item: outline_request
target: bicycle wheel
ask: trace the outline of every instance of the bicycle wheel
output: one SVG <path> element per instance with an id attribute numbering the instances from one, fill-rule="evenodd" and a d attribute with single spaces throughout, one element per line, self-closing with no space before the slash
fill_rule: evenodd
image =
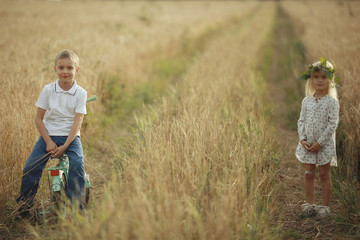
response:
<path id="1" fill-rule="evenodd" d="M 90 197 L 90 188 L 85 188 L 85 204 L 88 205 Z"/>
<path id="2" fill-rule="evenodd" d="M 85 173 L 85 182 L 84 191 L 82 195 L 82 202 L 86 208 L 87 204 L 88 205 L 90 197 L 90 187 L 91 189 L 90 177 L 89 175 Z"/>
<path id="3" fill-rule="evenodd" d="M 66 216 L 66 184 L 65 175 L 63 174 L 62 173 L 61 178 L 60 191 L 52 192 L 53 197 L 52 195 L 54 209 L 56 214 L 59 214 L 64 217 Z"/>

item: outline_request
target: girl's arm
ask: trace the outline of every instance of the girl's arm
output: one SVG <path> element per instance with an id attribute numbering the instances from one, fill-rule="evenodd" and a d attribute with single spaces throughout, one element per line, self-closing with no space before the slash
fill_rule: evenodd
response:
<path id="1" fill-rule="evenodd" d="M 43 120 L 46 110 L 38 107 L 37 110 L 35 118 L 35 123 L 36 127 L 44 140 L 46 144 L 46 150 L 47 152 L 51 152 L 55 150 L 57 147 L 57 146 L 52 140 L 48 134 L 48 133 L 43 122 Z"/>
<path id="2" fill-rule="evenodd" d="M 75 113 L 74 120 L 74 124 L 71 129 L 69 134 L 64 144 L 65 145 L 60 146 L 54 151 L 53 152 L 52 157 L 58 157 L 62 155 L 66 150 L 75 138 L 77 134 L 81 127 L 83 121 L 84 115 L 85 114 Z"/>
<path id="3" fill-rule="evenodd" d="M 305 131 L 306 112 L 305 98 L 302 102 L 301 111 L 300 110 L 300 115 L 299 119 L 297 123 L 298 129 L 299 141 L 306 140 L 307 138 Z"/>
<path id="4" fill-rule="evenodd" d="M 332 137 L 332 135 L 335 131 L 338 125 L 339 119 L 339 102 L 335 99 L 334 98 L 332 103 L 333 103 L 330 107 L 328 117 L 328 123 L 326 128 L 323 132 L 320 137 L 317 141 L 322 147 L 328 139 Z"/>

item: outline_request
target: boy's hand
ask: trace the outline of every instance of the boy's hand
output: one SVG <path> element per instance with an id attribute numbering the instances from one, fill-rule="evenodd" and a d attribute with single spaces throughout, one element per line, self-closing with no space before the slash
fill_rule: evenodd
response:
<path id="1" fill-rule="evenodd" d="M 67 147 L 66 147 L 63 145 L 58 147 L 53 151 L 51 153 L 51 157 L 59 157 L 66 151 Z"/>
<path id="2" fill-rule="evenodd" d="M 55 149 L 56 151 L 57 146 L 53 141 L 49 141 L 51 142 L 46 143 L 46 150 L 47 152 L 51 152 L 52 153 Z"/>
<path id="3" fill-rule="evenodd" d="M 311 146 L 310 142 L 309 144 L 306 140 L 301 140 L 301 142 L 300 142 L 306 150 L 310 151 Z"/>
<path id="4" fill-rule="evenodd" d="M 309 151 L 317 153 L 321 150 L 322 147 L 321 146 L 318 142 L 316 142 L 313 144 L 312 145 L 309 150 Z"/>

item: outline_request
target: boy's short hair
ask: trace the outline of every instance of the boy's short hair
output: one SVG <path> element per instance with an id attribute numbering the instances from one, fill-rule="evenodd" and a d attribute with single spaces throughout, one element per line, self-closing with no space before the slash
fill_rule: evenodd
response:
<path id="1" fill-rule="evenodd" d="M 76 65 L 78 68 L 79 66 L 79 58 L 76 53 L 70 50 L 66 49 L 65 49 L 61 51 L 56 55 L 55 60 L 55 66 L 56 64 L 59 59 L 63 59 L 68 58 L 72 60 Z"/>

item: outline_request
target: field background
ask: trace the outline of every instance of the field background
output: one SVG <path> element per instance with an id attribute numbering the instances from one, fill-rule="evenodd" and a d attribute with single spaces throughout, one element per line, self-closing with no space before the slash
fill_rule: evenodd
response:
<path id="1" fill-rule="evenodd" d="M 0 54 L 0 90 L 2 94 L 0 136 L 0 238 L 9 239 L 47 238 L 62 239 L 332 239 L 360 239 L 359 137 L 360 133 L 360 101 L 357 89 L 360 59 L 360 2 L 352 1 L 62 1 L 0 1 Z M 88 112 L 81 131 L 86 158 L 85 165 L 93 184 L 87 218 L 72 213 L 57 223 L 50 219 L 43 219 L 40 225 L 16 220 L 16 198 L 19 191 L 23 166 L 39 134 L 34 126 L 35 102 L 44 85 L 55 80 L 53 57 L 65 47 L 73 50 L 80 56 L 80 71 L 76 81 L 92 95 L 96 94 L 99 100 L 88 105 Z M 307 64 L 317 61 L 321 56 L 329 59 L 336 67 L 340 82 L 338 90 L 341 107 L 341 120 L 338 130 L 338 161 L 340 166 L 332 171 L 333 191 L 331 205 L 333 216 L 329 219 L 302 219 L 299 214 L 303 200 L 303 169 L 293 155 L 297 142 L 296 126 L 304 84 L 297 79 Z M 38 208 L 48 204 L 45 177 L 37 195 Z M 321 188 L 316 188 L 319 202 Z"/>

